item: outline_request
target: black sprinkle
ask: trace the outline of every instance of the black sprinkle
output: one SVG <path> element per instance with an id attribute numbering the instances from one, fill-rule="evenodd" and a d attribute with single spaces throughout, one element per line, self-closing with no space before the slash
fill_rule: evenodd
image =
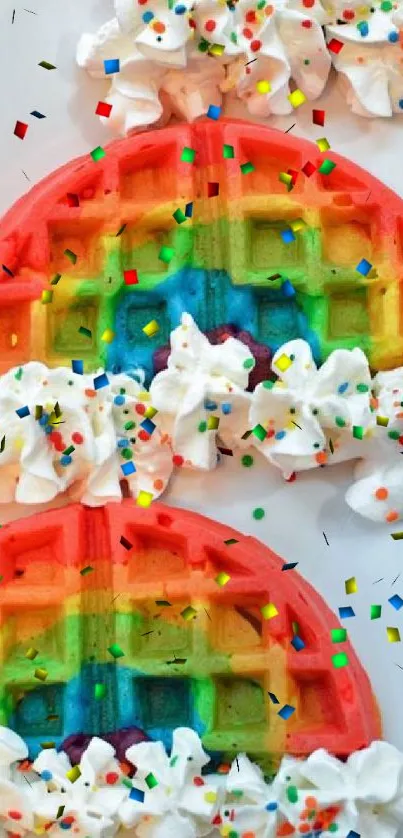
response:
<path id="1" fill-rule="evenodd" d="M 301 430 L 302 430 L 301 426 L 300 426 L 294 421 L 292 421 L 292 424 L 299 428 Z"/>
<path id="2" fill-rule="evenodd" d="M 323 532 L 323 534 L 325 541 L 328 547 L 329 546 L 330 546 L 325 532 Z"/>
<path id="3" fill-rule="evenodd" d="M 373 583 L 371 584 L 376 584 L 380 582 L 381 581 L 383 581 L 384 577 L 381 578 L 377 580 Z"/>
<path id="4" fill-rule="evenodd" d="M 287 129 L 284 133 L 288 133 L 290 131 L 295 127 L 296 123 L 295 123 L 291 126 L 289 126 L 291 127 Z"/>
<path id="5" fill-rule="evenodd" d="M 14 24 L 15 16 L 15 9 L 13 10 L 12 19 L 12 24 Z"/>
<path id="6" fill-rule="evenodd" d="M 30 179 L 24 170 L 21 170 L 27 180 L 30 182 Z"/>
<path id="7" fill-rule="evenodd" d="M 257 58 L 256 58 L 254 59 L 253 59 L 245 64 L 244 66 L 247 66 L 257 60 Z"/>
<path id="8" fill-rule="evenodd" d="M 397 577 L 395 578 L 391 584 L 394 585 L 395 583 L 399 578 L 401 574 L 399 573 Z"/>
<path id="9" fill-rule="evenodd" d="M 14 274 L 6 265 L 2 264 L 2 268 L 5 273 L 9 276 L 12 277 L 14 277 Z"/>
<path id="10" fill-rule="evenodd" d="M 132 549 L 133 545 L 131 542 L 122 535 L 120 539 L 120 544 L 127 550 L 128 550 Z"/>

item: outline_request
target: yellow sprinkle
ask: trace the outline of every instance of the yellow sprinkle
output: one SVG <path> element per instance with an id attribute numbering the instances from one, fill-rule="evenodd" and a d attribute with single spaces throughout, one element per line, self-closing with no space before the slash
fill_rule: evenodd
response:
<path id="1" fill-rule="evenodd" d="M 299 231 L 303 229 L 307 226 L 305 221 L 301 218 L 297 218 L 289 223 L 289 225 L 293 231 L 294 233 Z"/>
<path id="2" fill-rule="evenodd" d="M 142 330 L 148 337 L 152 337 L 156 334 L 158 333 L 159 329 L 160 328 L 158 323 L 156 320 L 152 320 L 147 324 L 146 325 Z"/>
<path id="3" fill-rule="evenodd" d="M 41 296 L 41 300 L 42 304 L 47 304 L 52 302 L 53 296 L 53 290 L 49 290 L 45 289 L 47 290 L 43 290 Z"/>
<path id="4" fill-rule="evenodd" d="M 400 633 L 398 628 L 396 627 L 387 627 L 386 632 L 387 630 L 387 635 L 388 641 L 392 643 L 396 642 L 400 642 Z"/>
<path id="5" fill-rule="evenodd" d="M 331 147 L 329 143 L 326 138 L 321 138 L 315 141 L 318 147 L 321 152 L 324 152 L 330 149 Z"/>
<path id="6" fill-rule="evenodd" d="M 12 333 L 10 337 L 10 342 L 12 347 L 14 347 L 17 345 L 18 341 L 18 336 L 14 333 Z"/>
<path id="7" fill-rule="evenodd" d="M 264 619 L 271 619 L 277 615 L 279 613 L 274 603 L 268 603 L 260 608 L 261 612 Z"/>
<path id="8" fill-rule="evenodd" d="M 112 343 L 115 337 L 115 333 L 112 329 L 108 328 L 103 333 L 101 337 L 102 341 L 109 344 Z"/>
<path id="9" fill-rule="evenodd" d="M 207 426 L 208 430 L 214 430 L 218 429 L 220 420 L 219 417 L 215 416 L 209 416 L 207 422 Z"/>
<path id="10" fill-rule="evenodd" d="M 35 658 L 38 654 L 38 650 L 32 647 L 30 647 L 25 654 L 25 657 L 30 660 L 34 660 Z"/>
<path id="11" fill-rule="evenodd" d="M 256 87 L 257 91 L 261 94 L 266 94 L 271 91 L 271 86 L 269 81 L 267 80 L 261 80 L 256 83 Z"/>
<path id="12" fill-rule="evenodd" d="M 292 176 L 287 173 L 283 172 L 279 172 L 279 181 L 289 186 L 292 184 Z"/>
<path id="13" fill-rule="evenodd" d="M 78 765 L 75 765 L 66 773 L 66 777 L 73 783 L 81 776 L 81 771 Z"/>
<path id="14" fill-rule="evenodd" d="M 223 838 L 228 838 L 229 835 L 232 830 L 232 826 L 229 824 L 224 824 L 220 829 L 220 834 L 222 837 Z"/>
<path id="15" fill-rule="evenodd" d="M 220 56 L 224 53 L 225 49 L 224 45 L 216 44 L 212 44 L 208 49 L 208 51 L 211 55 Z"/>
<path id="16" fill-rule="evenodd" d="M 345 581 L 345 588 L 346 594 L 352 594 L 357 592 L 358 591 L 358 587 L 355 576 L 350 578 L 346 580 Z"/>
<path id="17" fill-rule="evenodd" d="M 189 621 L 195 618 L 197 614 L 197 611 L 193 607 L 189 605 L 184 609 L 180 612 L 183 619 L 187 621 Z"/>
<path id="18" fill-rule="evenodd" d="M 297 108 L 301 106 L 306 100 L 306 96 L 304 94 L 300 89 L 296 89 L 296 90 L 289 94 L 287 97 L 289 101 L 293 108 Z"/>
<path id="19" fill-rule="evenodd" d="M 147 508 L 151 505 L 153 498 L 153 494 L 149 492 L 141 490 L 138 495 L 136 500 L 136 504 L 141 507 L 143 508 Z"/>
<path id="20" fill-rule="evenodd" d="M 209 791 L 204 793 L 204 800 L 209 803 L 214 803 L 217 799 L 217 793 L 214 791 Z"/>
<path id="21" fill-rule="evenodd" d="M 150 397 L 151 398 L 149 393 L 145 391 L 142 391 L 137 394 L 137 400 L 143 402 L 150 401 Z"/>
<path id="22" fill-rule="evenodd" d="M 227 584 L 231 577 L 226 572 L 222 571 L 215 577 L 215 581 L 219 586 L 223 586 Z"/>
<path id="23" fill-rule="evenodd" d="M 44 681 L 46 680 L 48 676 L 48 672 L 46 669 L 42 668 L 36 668 L 33 676 L 39 680 Z"/>
<path id="24" fill-rule="evenodd" d="M 283 353 L 276 361 L 275 363 L 279 370 L 282 372 L 286 371 L 292 364 L 292 359 L 291 361 L 290 357 Z"/>
<path id="25" fill-rule="evenodd" d="M 144 416 L 146 417 L 144 418 L 148 418 L 152 419 L 158 412 L 157 409 L 152 406 L 149 406 L 146 410 Z"/>

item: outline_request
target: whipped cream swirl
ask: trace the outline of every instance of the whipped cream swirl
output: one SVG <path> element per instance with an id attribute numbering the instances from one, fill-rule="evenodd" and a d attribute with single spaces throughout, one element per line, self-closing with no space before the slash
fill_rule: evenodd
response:
<path id="1" fill-rule="evenodd" d="M 7 728 L 0 728 L 0 829 L 2 836 L 32 837 L 42 831 L 55 836 L 69 829 L 82 838 L 110 838 L 129 829 L 133 838 L 200 838 L 207 836 L 227 838 L 231 833 L 266 838 L 296 834 L 330 837 L 336 832 L 342 838 L 357 834 L 372 838 L 394 838 L 403 820 L 403 755 L 387 742 L 375 741 L 370 747 L 352 754 L 344 764 L 323 750 L 318 750 L 304 761 L 285 756 L 272 783 L 266 781 L 260 769 L 243 753 L 237 757 L 227 775 L 201 774 L 209 760 L 196 733 L 187 727 L 174 730 L 172 750 L 169 756 L 160 742 L 143 742 L 127 749 L 125 765 L 116 760 L 113 747 L 96 736 L 92 739 L 78 766 L 72 766 L 66 754 L 50 749 L 41 752 L 33 763 L 28 763 L 26 746 L 19 736 Z"/>

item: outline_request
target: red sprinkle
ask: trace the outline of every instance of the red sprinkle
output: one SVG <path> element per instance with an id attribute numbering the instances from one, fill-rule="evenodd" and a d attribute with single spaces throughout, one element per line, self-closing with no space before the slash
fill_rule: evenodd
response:
<path id="1" fill-rule="evenodd" d="M 204 785 L 205 783 L 202 777 L 197 776 L 193 778 L 193 781 L 194 785 L 199 787 Z"/>
<path id="2" fill-rule="evenodd" d="M 8 816 L 9 818 L 14 820 L 18 820 L 22 819 L 22 813 L 16 810 L 9 810 L 8 812 Z"/>
<path id="3" fill-rule="evenodd" d="M 290 482 L 290 483 L 295 481 L 296 479 L 296 472 L 293 472 L 288 478 L 284 478 L 286 479 L 286 482 Z"/>
<path id="4" fill-rule="evenodd" d="M 184 460 L 183 456 L 178 454 L 174 454 L 172 458 L 174 465 L 178 466 L 182 466 L 184 462 Z"/>
<path id="5" fill-rule="evenodd" d="M 260 50 L 262 46 L 262 42 L 259 40 L 253 40 L 251 43 L 250 47 L 253 52 L 256 52 Z"/>
<path id="6" fill-rule="evenodd" d="M 82 434 L 78 432 L 74 432 L 72 435 L 72 440 L 75 444 L 80 445 L 84 442 L 84 438 Z"/>
<path id="7" fill-rule="evenodd" d="M 216 26 L 216 22 L 212 19 L 208 19 L 205 23 L 205 30 L 209 32 L 213 32 L 215 30 Z"/>
<path id="8" fill-rule="evenodd" d="M 308 20 L 304 20 L 301 25 L 302 25 L 303 28 L 307 28 L 308 29 L 312 28 L 312 21 Z"/>
<path id="9" fill-rule="evenodd" d="M 253 37 L 253 31 L 248 28 L 244 28 L 242 34 L 243 34 L 245 38 L 250 39 Z"/>
<path id="10" fill-rule="evenodd" d="M 346 20 L 353 20 L 355 17 L 355 12 L 356 11 L 352 10 L 345 9 L 343 12 L 343 18 Z"/>
<path id="11" fill-rule="evenodd" d="M 106 783 L 109 785 L 114 785 L 119 779 L 119 775 L 115 772 L 108 772 L 105 776 Z"/>
<path id="12" fill-rule="evenodd" d="M 150 438 L 150 434 L 149 434 L 143 429 L 141 429 L 138 434 L 138 438 L 143 441 L 148 441 Z"/>
<path id="13" fill-rule="evenodd" d="M 137 405 L 136 403 L 135 409 L 136 413 L 141 414 L 139 415 L 144 415 L 146 408 L 144 404 L 140 403 L 138 403 Z"/>
<path id="14" fill-rule="evenodd" d="M 246 13 L 245 17 L 245 21 L 248 23 L 255 23 L 256 21 L 256 13 L 254 10 L 250 10 Z"/>

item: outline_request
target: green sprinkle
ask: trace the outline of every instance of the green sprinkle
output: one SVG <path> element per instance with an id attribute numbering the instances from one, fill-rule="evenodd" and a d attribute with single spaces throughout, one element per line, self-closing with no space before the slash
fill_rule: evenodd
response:
<path id="1" fill-rule="evenodd" d="M 92 338 L 92 334 L 91 330 L 86 328 L 87 327 L 80 326 L 78 330 L 79 333 L 84 335 L 87 337 Z"/>
<path id="2" fill-rule="evenodd" d="M 205 432 L 207 429 L 207 422 L 204 420 L 200 422 L 198 426 L 198 431 L 201 432 Z"/>
<path id="3" fill-rule="evenodd" d="M 325 159 L 322 163 L 318 170 L 318 172 L 325 175 L 329 175 L 333 170 L 336 166 L 336 163 L 335 163 L 329 159 Z"/>
<path id="4" fill-rule="evenodd" d="M 91 156 L 94 162 L 97 162 L 106 156 L 106 153 L 104 149 L 100 146 L 96 147 L 91 153 Z"/>
<path id="5" fill-rule="evenodd" d="M 275 381 L 270 380 L 266 380 L 262 382 L 263 387 L 266 389 L 271 389 L 274 387 Z"/>
<path id="6" fill-rule="evenodd" d="M 346 653 L 344 652 L 340 652 L 332 656 L 332 662 L 334 667 L 337 668 L 342 668 L 348 665 L 349 661 Z"/>
<path id="7" fill-rule="evenodd" d="M 196 150 L 193 149 L 185 146 L 182 151 L 180 160 L 189 163 L 193 163 L 196 155 Z"/>
<path id="8" fill-rule="evenodd" d="M 109 647 L 107 651 L 109 652 L 114 659 L 116 659 L 124 656 L 125 654 L 121 648 L 116 642 Z"/>
<path id="9" fill-rule="evenodd" d="M 229 546 L 234 544 L 239 543 L 237 539 L 233 538 L 231 538 L 224 541 L 225 546 L 226 545 Z"/>
<path id="10" fill-rule="evenodd" d="M 373 620 L 378 619 L 381 617 L 382 609 L 382 605 L 371 605 L 370 608 L 370 619 Z"/>
<path id="11" fill-rule="evenodd" d="M 122 777 L 121 783 L 126 787 L 131 789 L 132 787 L 132 781 L 130 778 L 124 777 L 123 779 Z"/>
<path id="12" fill-rule="evenodd" d="M 151 789 L 155 788 L 158 784 L 158 782 L 155 776 L 154 776 L 151 771 L 145 778 L 145 782 L 148 788 Z"/>
<path id="13" fill-rule="evenodd" d="M 336 416 L 335 419 L 335 424 L 339 427 L 345 427 L 346 423 L 344 419 L 342 417 L 338 416 Z"/>
<path id="14" fill-rule="evenodd" d="M 381 5 L 380 7 L 382 11 L 391 11 L 393 7 L 392 2 L 389 0 L 382 0 Z"/>
<path id="15" fill-rule="evenodd" d="M 63 455 L 69 456 L 71 454 L 75 451 L 75 446 L 73 445 L 71 445 L 63 451 Z"/>
<path id="16" fill-rule="evenodd" d="M 50 284 L 53 286 L 57 285 L 60 280 L 62 275 L 60 274 L 56 274 L 54 278 L 52 279 Z"/>
<path id="17" fill-rule="evenodd" d="M 14 376 L 16 380 L 20 381 L 21 380 L 23 375 L 23 371 L 22 367 L 20 367 Z"/>
<path id="18" fill-rule="evenodd" d="M 127 430 L 131 430 L 136 427 L 136 423 L 134 421 L 130 420 L 124 424 L 124 429 Z"/>
<path id="19" fill-rule="evenodd" d="M 353 426 L 353 437 L 357 439 L 362 440 L 364 437 L 364 427 L 362 426 Z"/>
<path id="20" fill-rule="evenodd" d="M 391 533 L 391 536 L 393 540 L 403 540 L 403 531 L 399 531 L 397 532 Z"/>
<path id="21" fill-rule="evenodd" d="M 357 392 L 365 393 L 368 392 L 369 388 L 368 385 L 367 385 L 363 383 L 359 383 L 356 387 Z"/>
<path id="22" fill-rule="evenodd" d="M 264 518 L 265 514 L 265 512 L 263 508 L 258 507 L 253 510 L 253 518 L 256 520 L 260 520 Z"/>
<path id="23" fill-rule="evenodd" d="M 254 368 L 255 364 L 255 360 L 252 356 L 251 358 L 245 359 L 245 361 L 243 363 L 243 368 L 246 369 L 250 369 Z"/>
<path id="24" fill-rule="evenodd" d="M 77 263 L 77 256 L 72 250 L 68 249 L 67 248 L 64 252 L 64 255 L 68 258 L 70 262 L 74 265 Z"/>
<path id="25" fill-rule="evenodd" d="M 176 755 L 170 759 L 170 764 L 169 762 L 170 767 L 175 767 L 176 764 L 179 758 L 178 755 Z"/>
<path id="26" fill-rule="evenodd" d="M 173 214 L 173 217 L 178 224 L 181 224 L 187 220 L 187 217 L 179 207 Z"/>
<path id="27" fill-rule="evenodd" d="M 244 467 L 251 467 L 253 464 L 254 460 L 253 456 L 249 455 L 245 454 L 247 455 L 242 456 L 241 462 Z"/>
<path id="28" fill-rule="evenodd" d="M 334 833 L 334 832 L 338 831 L 338 824 L 333 822 L 327 828 L 330 833 Z"/>
<path id="29" fill-rule="evenodd" d="M 223 158 L 228 159 L 232 159 L 235 157 L 234 148 L 233 146 L 228 144 L 224 144 L 223 147 Z"/>
<path id="30" fill-rule="evenodd" d="M 395 430 L 390 430 L 392 431 L 388 431 L 388 437 L 393 440 L 398 440 L 400 435 L 399 431 Z"/>
<path id="31" fill-rule="evenodd" d="M 120 451 L 121 455 L 124 459 L 128 460 L 132 459 L 133 455 L 133 453 L 131 449 L 129 448 L 125 448 Z"/>
<path id="32" fill-rule="evenodd" d="M 287 797 L 290 803 L 296 803 L 298 800 L 298 790 L 296 786 L 292 785 L 287 788 Z"/>
<path id="33" fill-rule="evenodd" d="M 257 424 L 252 430 L 253 435 L 254 435 L 261 441 L 262 441 L 266 438 L 267 434 L 267 432 L 265 428 L 260 424 Z"/>
<path id="34" fill-rule="evenodd" d="M 44 60 L 43 60 L 37 65 L 49 71 L 52 70 L 56 69 L 56 66 Z"/>
<path id="35" fill-rule="evenodd" d="M 101 683 L 96 683 L 94 686 L 94 696 L 96 700 L 100 700 L 104 698 L 106 694 L 106 685 Z"/>
<path id="36" fill-rule="evenodd" d="M 87 566 L 80 570 L 80 574 L 83 576 L 87 575 L 92 572 L 93 572 L 94 568 L 91 566 Z"/>
<path id="37" fill-rule="evenodd" d="M 343 628 L 337 628 L 335 629 L 331 629 L 331 638 L 333 643 L 338 643 L 345 642 L 347 638 L 347 630 Z"/>
<path id="38" fill-rule="evenodd" d="M 169 263 L 172 259 L 174 255 L 174 248 L 166 246 L 162 246 L 160 250 L 158 258 L 162 261 L 166 263 Z"/>
<path id="39" fill-rule="evenodd" d="M 189 621 L 195 618 L 197 614 L 197 612 L 192 606 L 188 606 L 180 612 L 182 617 L 187 621 Z"/>
<path id="40" fill-rule="evenodd" d="M 246 174 L 255 171 L 255 167 L 254 166 L 251 162 L 246 162 L 248 163 L 241 164 L 240 167 L 242 174 Z"/>
<path id="41" fill-rule="evenodd" d="M 158 607 L 170 607 L 171 605 L 171 603 L 169 601 L 165 600 L 156 600 L 155 603 Z"/>

